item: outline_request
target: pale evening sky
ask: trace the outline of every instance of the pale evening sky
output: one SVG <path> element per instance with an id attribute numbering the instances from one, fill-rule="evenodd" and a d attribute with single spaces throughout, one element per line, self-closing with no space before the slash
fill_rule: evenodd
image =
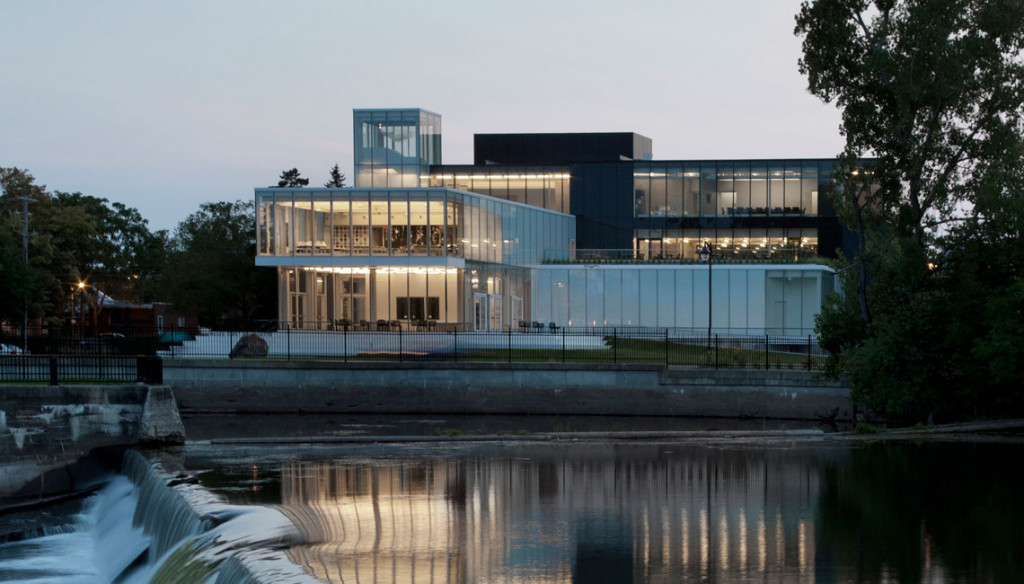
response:
<path id="1" fill-rule="evenodd" d="M 326 181 L 329 168 L 337 162 L 352 183 L 352 108 L 421 107 L 443 115 L 443 162 L 471 164 L 473 133 L 634 131 L 652 138 L 655 159 L 832 157 L 842 149 L 838 111 L 809 95 L 797 67 L 801 43 L 792 33 L 799 0 L 653 1 L 648 2 L 528 0 L 512 2 L 333 1 L 179 0 L 175 2 L 0 0 L 0 166 L 25 168 L 51 190 L 76 191 L 136 206 L 154 229 L 170 229 L 205 201 L 251 199 L 254 187 L 275 184 L 281 171 L 295 166 L 317 187 Z"/>

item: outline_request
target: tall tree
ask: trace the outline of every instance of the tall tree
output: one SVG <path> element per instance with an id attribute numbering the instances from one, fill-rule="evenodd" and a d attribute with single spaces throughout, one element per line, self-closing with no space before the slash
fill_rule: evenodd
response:
<path id="1" fill-rule="evenodd" d="M 240 325 L 253 318 L 272 318 L 276 311 L 276 283 L 274 270 L 255 267 L 254 260 L 256 252 L 254 206 L 252 201 L 203 203 L 197 212 L 190 215 L 178 225 L 171 243 L 171 251 L 166 275 L 163 279 L 169 299 L 176 307 L 196 314 L 201 324 L 208 326 L 223 324 Z"/>
<path id="2" fill-rule="evenodd" d="M 0 203 L 6 230 L 21 232 L 22 196 L 30 200 L 29 270 L 27 279 L 13 278 L 13 266 L 3 272 L 12 274 L 9 284 L 15 280 L 30 283 L 29 310 L 32 315 L 61 320 L 72 294 L 87 295 L 93 309 L 89 316 L 95 321 L 102 307 L 98 290 L 119 299 L 135 301 L 156 299 L 156 276 L 161 272 L 166 245 L 166 233 L 151 233 L 137 210 L 119 203 L 77 193 L 48 193 L 44 186 L 36 185 L 32 176 L 19 168 L 0 169 L 0 177 L 5 193 Z M 87 282 L 90 286 L 78 292 L 77 282 Z"/>
<path id="3" fill-rule="evenodd" d="M 297 168 L 291 168 L 293 169 L 283 171 L 276 186 L 279 188 L 299 188 L 308 186 L 309 180 L 306 178 L 302 178 Z"/>
<path id="4" fill-rule="evenodd" d="M 1022 340 L 1024 296 L 1020 294 L 1022 230 L 1019 202 L 1024 184 L 1024 148 L 1022 142 L 1024 107 L 1024 3 L 1004 0 L 817 0 L 804 2 L 796 18 L 796 34 L 804 39 L 800 66 L 812 94 L 840 108 L 846 145 L 837 162 L 837 212 L 858 238 L 856 258 L 840 272 L 844 296 L 824 308 L 817 324 L 822 343 L 831 353 L 830 374 L 849 376 L 856 399 L 890 415 L 923 420 L 935 415 L 950 418 L 997 413 L 1004 407 L 1024 408 L 1020 392 L 991 379 L 982 349 Z M 1021 365 L 1007 364 L 1001 376 L 1021 378 Z"/>
<path id="5" fill-rule="evenodd" d="M 331 188 L 344 188 L 346 185 L 346 176 L 340 172 L 339 164 L 335 164 L 330 171 L 330 178 L 328 182 L 324 184 L 324 187 Z"/>

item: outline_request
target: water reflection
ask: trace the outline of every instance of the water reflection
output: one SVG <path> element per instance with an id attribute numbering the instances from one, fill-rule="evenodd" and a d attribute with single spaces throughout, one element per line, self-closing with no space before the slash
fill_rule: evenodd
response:
<path id="1" fill-rule="evenodd" d="M 821 442 L 778 446 L 706 446 L 690 444 L 589 443 L 419 446 L 348 446 L 334 451 L 286 448 L 258 453 L 214 452 L 193 459 L 194 468 L 219 468 L 203 475 L 203 483 L 240 501 L 253 496 L 253 463 L 259 463 L 259 502 L 280 503 L 313 543 L 291 549 L 290 556 L 320 578 L 336 582 L 536 583 L 787 582 L 947 583 L 1019 582 L 1024 570 L 1024 500 L 1019 494 L 1023 473 L 1020 443 L 885 443 L 852 445 Z"/>
<path id="2" fill-rule="evenodd" d="M 292 557 L 319 577 L 336 582 L 519 582 L 527 583 L 728 581 L 754 579 L 764 582 L 815 581 L 816 556 L 815 512 L 821 489 L 819 467 L 813 462 L 824 453 L 799 453 L 789 450 L 712 450 L 694 447 L 608 447 L 590 449 L 586 458 L 557 447 L 517 449 L 515 455 L 497 458 L 444 459 L 376 463 L 292 462 L 283 465 L 281 493 L 286 508 L 311 540 L 324 542 L 291 550 Z"/>

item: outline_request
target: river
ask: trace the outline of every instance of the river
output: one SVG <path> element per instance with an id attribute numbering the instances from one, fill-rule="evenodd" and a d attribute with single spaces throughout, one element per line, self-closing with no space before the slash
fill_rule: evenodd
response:
<path id="1" fill-rule="evenodd" d="M 471 429 L 496 429 L 509 439 L 481 442 L 279 444 L 273 440 L 219 443 L 232 435 L 255 439 L 276 434 L 265 424 L 246 419 L 205 420 L 208 434 L 178 450 L 147 455 L 192 484 L 207 515 L 220 517 L 217 537 L 209 537 L 209 525 L 144 556 L 137 550 L 153 546 L 136 517 L 135 506 L 159 507 L 125 476 L 117 476 L 58 534 L 0 545 L 0 580 L 24 582 L 143 582 L 153 577 L 167 553 L 189 538 L 237 542 L 206 553 L 212 566 L 239 549 L 263 549 L 269 570 L 280 570 L 282 557 L 319 579 L 332 582 L 535 583 L 782 582 L 953 583 L 1020 582 L 1024 573 L 1024 501 L 1021 496 L 1023 444 L 1016 439 L 990 436 L 944 441 L 848 441 L 823 435 L 733 439 L 594 440 L 534 441 L 520 420 L 374 420 L 362 425 L 387 434 L 442 434 L 465 438 Z M 358 422 L 308 418 L 313 433 L 341 436 L 364 432 Z M 594 429 L 592 420 L 547 421 L 564 429 Z M 229 581 L 222 566 L 203 573 L 205 578 Z M 279 434 L 301 433 L 300 420 L 279 430 Z M 265 581 L 298 581 L 293 574 Z M 618 429 L 634 429 L 627 420 Z"/>

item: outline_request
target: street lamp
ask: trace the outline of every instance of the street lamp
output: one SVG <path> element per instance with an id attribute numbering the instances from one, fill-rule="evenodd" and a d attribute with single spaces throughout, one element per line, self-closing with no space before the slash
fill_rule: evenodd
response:
<path id="1" fill-rule="evenodd" d="M 701 262 L 707 262 L 709 270 L 708 277 L 708 338 L 710 344 L 712 325 L 712 275 L 711 271 L 712 267 L 712 259 L 713 255 L 710 241 L 705 239 L 702 245 L 695 250 Z"/>

